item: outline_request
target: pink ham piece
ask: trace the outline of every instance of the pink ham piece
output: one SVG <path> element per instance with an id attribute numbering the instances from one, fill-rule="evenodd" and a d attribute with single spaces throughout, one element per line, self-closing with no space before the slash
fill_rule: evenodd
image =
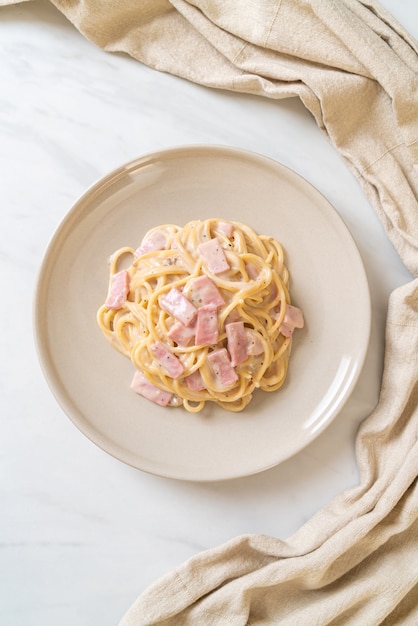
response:
<path id="1" fill-rule="evenodd" d="M 161 231 L 157 230 L 145 236 L 141 244 L 134 253 L 134 257 L 137 257 L 148 252 L 152 251 L 156 251 L 166 249 L 167 242 L 167 238 L 166 234 Z"/>
<path id="2" fill-rule="evenodd" d="M 159 405 L 164 407 L 168 405 L 172 399 L 172 395 L 171 393 L 160 389 L 148 380 L 141 371 L 136 371 L 131 384 L 131 388 L 134 392 Z"/>
<path id="3" fill-rule="evenodd" d="M 216 229 L 218 232 L 224 235 L 228 238 L 231 238 L 232 235 L 234 230 L 234 225 L 231 223 L 220 221 L 218 221 Z"/>
<path id="4" fill-rule="evenodd" d="M 205 345 L 216 344 L 218 340 L 218 319 L 216 307 L 210 306 L 199 307 L 197 314 L 197 320 L 195 341 L 195 345 Z"/>
<path id="5" fill-rule="evenodd" d="M 270 289 L 269 294 L 265 301 L 266 303 L 270 303 L 274 301 L 277 297 L 278 295 L 278 291 L 277 287 L 275 283 L 273 283 L 270 285 Z"/>
<path id="6" fill-rule="evenodd" d="M 115 310 L 120 309 L 123 305 L 126 300 L 129 290 L 129 275 L 126 269 L 121 271 L 113 275 L 108 295 L 106 300 L 105 305 L 108 309 Z"/>
<path id="7" fill-rule="evenodd" d="M 245 265 L 245 269 L 250 280 L 255 280 L 258 278 L 259 274 L 259 268 L 257 268 L 254 264 L 250 263 L 249 263 Z"/>
<path id="8" fill-rule="evenodd" d="M 247 336 L 245 330 L 244 323 L 241 321 L 236 321 L 225 325 L 225 329 L 227 337 L 227 341 L 228 351 L 231 358 L 231 365 L 235 366 L 246 360 L 248 356 L 247 351 Z"/>
<path id="9" fill-rule="evenodd" d="M 196 331 L 196 325 L 192 324 L 188 326 L 186 326 L 180 322 L 176 322 L 170 329 L 166 335 L 179 346 L 184 347 L 188 346 L 191 342 L 195 335 Z"/>
<path id="10" fill-rule="evenodd" d="M 241 319 L 241 317 L 238 311 L 235 308 L 231 310 L 231 311 L 227 316 L 225 320 L 225 325 L 233 322 L 240 321 Z"/>
<path id="11" fill-rule="evenodd" d="M 225 389 L 231 387 L 232 384 L 238 380 L 238 376 L 235 370 L 232 366 L 226 348 L 220 348 L 208 354 L 207 359 L 209 366 L 215 378 L 215 380 L 219 389 Z"/>
<path id="12" fill-rule="evenodd" d="M 201 391 L 205 389 L 206 388 L 199 370 L 197 370 L 185 378 L 186 383 L 188 387 L 191 391 Z"/>
<path id="13" fill-rule="evenodd" d="M 179 321 L 186 326 L 190 325 L 197 313 L 197 309 L 177 288 L 173 287 L 169 292 L 160 297 L 159 302 L 161 308 L 175 317 Z"/>
<path id="14" fill-rule="evenodd" d="M 166 347 L 164 343 L 160 342 L 156 342 L 150 345 L 150 349 L 159 364 L 164 372 L 169 376 L 173 378 L 178 378 L 184 372 L 184 368 L 181 362 L 176 355 L 175 355 Z"/>
<path id="15" fill-rule="evenodd" d="M 291 337 L 296 327 L 297 328 L 304 328 L 304 320 L 302 311 L 297 307 L 287 304 L 285 313 L 283 321 L 279 327 L 279 331 L 286 337 Z"/>
<path id="16" fill-rule="evenodd" d="M 264 350 L 263 344 L 258 334 L 255 330 L 249 328 L 245 328 L 245 332 L 247 340 L 247 354 L 253 356 L 261 354 Z"/>
<path id="17" fill-rule="evenodd" d="M 198 249 L 204 260 L 206 267 L 214 274 L 219 274 L 229 269 L 229 264 L 227 260 L 223 249 L 217 237 L 211 239 L 198 245 Z"/>
<path id="18" fill-rule="evenodd" d="M 205 306 L 210 305 L 208 306 L 218 307 L 223 306 L 225 302 L 221 294 L 213 281 L 207 275 L 201 275 L 191 280 L 187 296 L 190 301 L 197 307 Z"/>

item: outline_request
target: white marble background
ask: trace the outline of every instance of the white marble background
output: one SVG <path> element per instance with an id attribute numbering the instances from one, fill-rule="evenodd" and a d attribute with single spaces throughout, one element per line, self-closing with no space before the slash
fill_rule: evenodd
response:
<path id="1" fill-rule="evenodd" d="M 1 191 L 0 265 L 1 294 L 0 425 L 0 624 L 7 626 L 114 626 L 141 591 L 158 577 L 196 553 L 242 533 L 257 532 L 285 539 L 336 494 L 358 482 L 353 442 L 358 425 L 376 404 L 381 373 L 387 296 L 392 289 L 410 279 L 356 181 L 298 100 L 271 101 L 204 88 L 149 69 L 124 55 L 106 53 L 89 42 L 52 6 L 44 0 L 0 8 L 0 169 Z M 45 249 L 57 226 L 86 188 L 117 166 L 140 155 L 168 147 L 199 143 L 231 145 L 268 155 L 299 172 L 327 196 L 348 225 L 361 251 L 371 286 L 374 330 L 363 374 L 348 405 L 323 434 L 293 459 L 256 476 L 219 483 L 185 483 L 149 475 L 120 463 L 96 447 L 76 429 L 57 404 L 42 375 L 34 346 L 32 327 L 32 306 L 37 274 Z M 418 5 L 415 0 L 386 0 L 382 3 L 418 38 Z"/>

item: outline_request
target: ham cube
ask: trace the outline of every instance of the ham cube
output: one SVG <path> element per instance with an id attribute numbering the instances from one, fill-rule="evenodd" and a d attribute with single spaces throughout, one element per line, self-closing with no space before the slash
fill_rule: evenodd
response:
<path id="1" fill-rule="evenodd" d="M 105 304 L 108 309 L 115 310 L 120 309 L 125 302 L 129 291 L 129 275 L 126 269 L 121 271 L 113 275 L 111 281 L 109 292 Z"/>
<path id="2" fill-rule="evenodd" d="M 254 264 L 250 263 L 245 264 L 245 269 L 250 280 L 255 280 L 258 278 L 260 271 L 259 273 L 259 268 L 257 268 Z"/>
<path id="3" fill-rule="evenodd" d="M 201 391 L 205 389 L 206 388 L 199 370 L 196 370 L 196 371 L 186 377 L 185 380 L 188 388 L 192 391 Z"/>
<path id="4" fill-rule="evenodd" d="M 235 308 L 231 310 L 231 311 L 227 316 L 225 320 L 225 325 L 233 322 L 240 321 L 241 319 L 241 317 L 238 311 Z"/>
<path id="5" fill-rule="evenodd" d="M 165 233 L 159 230 L 156 230 L 146 235 L 141 244 L 134 253 L 134 257 L 137 257 L 148 252 L 152 251 L 156 251 L 166 249 L 167 241 L 167 237 Z"/>
<path id="6" fill-rule="evenodd" d="M 234 226 L 231 222 L 218 221 L 216 229 L 218 232 L 224 235 L 228 238 L 231 238 L 234 230 Z"/>
<path id="7" fill-rule="evenodd" d="M 281 332 L 284 336 L 288 338 L 292 336 L 295 328 L 304 328 L 304 320 L 302 311 L 297 307 L 287 304 L 286 307 L 284 318 L 279 328 L 279 332 Z"/>
<path id="8" fill-rule="evenodd" d="M 170 339 L 175 342 L 178 346 L 185 347 L 190 344 L 195 335 L 196 331 L 196 325 L 194 324 L 186 326 L 180 322 L 176 322 L 170 329 L 167 334 Z"/>
<path id="9" fill-rule="evenodd" d="M 208 306 L 218 307 L 223 306 L 225 302 L 221 294 L 213 281 L 207 275 L 201 275 L 191 280 L 190 283 L 187 294 L 188 299 L 197 307 L 205 306 L 210 305 Z"/>
<path id="10" fill-rule="evenodd" d="M 172 398 L 172 394 L 159 388 L 148 380 L 141 371 L 136 371 L 131 384 L 131 389 L 136 393 L 161 406 L 167 406 L 170 402 Z"/>
<path id="11" fill-rule="evenodd" d="M 230 387 L 238 380 L 238 376 L 235 370 L 232 366 L 226 348 L 220 348 L 209 353 L 207 357 L 208 363 L 219 389 L 225 389 Z"/>
<path id="12" fill-rule="evenodd" d="M 156 342 L 150 345 L 150 349 L 162 370 L 169 376 L 172 378 L 177 378 L 184 373 L 184 368 L 181 362 L 176 355 L 175 355 L 161 342 Z"/>
<path id="13" fill-rule="evenodd" d="M 227 337 L 227 341 L 228 351 L 231 358 L 231 365 L 235 366 L 241 363 L 247 359 L 247 336 L 245 330 L 244 323 L 241 321 L 237 321 L 225 325 L 225 329 Z"/>
<path id="14" fill-rule="evenodd" d="M 206 267 L 214 274 L 219 274 L 229 269 L 230 267 L 225 255 L 224 251 L 217 237 L 215 237 L 198 245 L 198 249 L 204 260 Z"/>
<path id="15" fill-rule="evenodd" d="M 218 319 L 216 307 L 210 306 L 205 306 L 198 309 L 197 314 L 197 320 L 195 341 L 195 345 L 205 345 L 216 344 L 218 340 Z"/>
<path id="16" fill-rule="evenodd" d="M 175 317 L 179 321 L 186 326 L 190 325 L 196 315 L 197 309 L 177 288 L 173 287 L 169 292 L 160 297 L 159 302 L 161 308 Z"/>
<path id="17" fill-rule="evenodd" d="M 261 354 L 264 350 L 263 344 L 260 338 L 258 333 L 254 330 L 249 328 L 245 328 L 245 332 L 247 340 L 247 354 L 253 356 Z"/>

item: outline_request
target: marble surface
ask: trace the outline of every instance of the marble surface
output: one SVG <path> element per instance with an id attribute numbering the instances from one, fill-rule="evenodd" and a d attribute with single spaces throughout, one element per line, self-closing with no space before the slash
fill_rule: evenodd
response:
<path id="1" fill-rule="evenodd" d="M 47 1 L 37 1 L 0 8 L 0 154 L 2 226 L 0 232 L 1 328 L 0 393 L 0 623 L 6 626 L 68 626 L 115 625 L 140 592 L 161 575 L 193 555 L 243 533 L 266 533 L 285 540 L 335 495 L 359 481 L 354 444 L 357 427 L 376 405 L 382 368 L 385 317 L 389 292 L 410 279 L 356 180 L 298 100 L 275 101 L 207 89 L 147 68 L 122 54 L 108 54 L 89 42 Z M 140 155 L 175 146 L 200 143 L 226 145 L 257 151 L 289 166 L 316 186 L 333 204 L 347 224 L 361 252 L 371 287 L 373 323 L 370 346 L 361 378 L 346 406 L 324 433 L 297 456 L 261 474 L 231 481 L 201 484 L 160 478 L 128 467 L 100 450 L 77 430 L 54 399 L 41 371 L 33 341 L 32 308 L 38 270 L 50 238 L 72 205 L 87 188 L 112 169 Z M 415 0 L 385 0 L 382 4 L 418 38 L 418 6 Z"/>

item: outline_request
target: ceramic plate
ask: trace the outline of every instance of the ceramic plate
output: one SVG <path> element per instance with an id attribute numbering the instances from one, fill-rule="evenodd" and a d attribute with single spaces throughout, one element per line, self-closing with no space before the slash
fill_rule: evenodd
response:
<path id="1" fill-rule="evenodd" d="M 231 148 L 211 146 L 194 146 L 167 150 L 140 158 L 109 174 L 84 194 L 61 224 L 48 247 L 40 273 L 35 304 L 35 329 L 39 356 L 46 377 L 60 405 L 75 424 L 93 442 L 118 459 L 144 471 L 171 478 L 201 481 L 228 479 L 256 473 L 280 463 L 305 447 L 332 421 L 350 395 L 363 364 L 368 345 L 370 325 L 370 297 L 364 269 L 352 237 L 338 214 L 320 193 L 296 173 L 268 158 Z M 125 245 L 136 247 L 149 228 L 167 222 L 183 225 L 190 220 L 217 217 L 245 222 L 260 234 L 270 234 L 283 244 L 290 273 L 292 302 L 304 311 L 306 326 L 295 333 L 287 381 L 282 389 L 272 393 L 258 392 L 243 413 L 230 413 L 211 405 L 197 415 L 181 409 L 161 408 L 129 391 L 133 371 L 130 361 L 111 348 L 97 326 L 95 314 L 107 295 L 109 254 Z"/>

